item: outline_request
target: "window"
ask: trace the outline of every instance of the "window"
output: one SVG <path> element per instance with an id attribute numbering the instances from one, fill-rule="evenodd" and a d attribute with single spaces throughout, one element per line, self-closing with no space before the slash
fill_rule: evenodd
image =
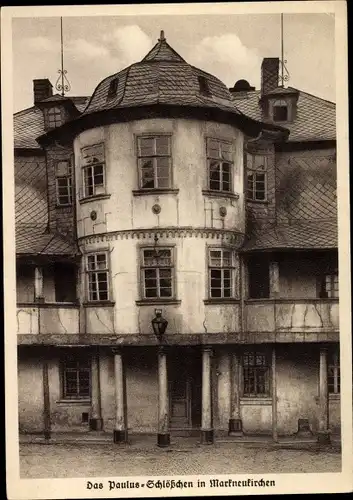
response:
<path id="1" fill-rule="evenodd" d="M 107 252 L 103 252 L 101 253 L 93 254 L 87 256 L 88 289 L 88 295 L 89 301 L 105 301 L 109 300 L 109 296 L 108 281 L 109 276 L 108 259 Z"/>
<path id="2" fill-rule="evenodd" d="M 59 127 L 63 124 L 63 120 L 62 111 L 59 107 L 54 107 L 47 110 L 47 118 L 48 128 L 55 128 Z"/>
<path id="3" fill-rule="evenodd" d="M 209 290 L 210 298 L 230 298 L 234 296 L 234 285 L 233 280 L 234 268 L 232 251 L 223 249 L 209 249 Z"/>
<path id="4" fill-rule="evenodd" d="M 207 139 L 207 158 L 209 174 L 209 189 L 215 191 L 219 191 L 232 192 L 232 147 L 231 143 L 215 139 Z"/>
<path id="5" fill-rule="evenodd" d="M 56 165 L 56 193 L 57 205 L 61 206 L 66 205 L 72 205 L 72 172 L 71 165 L 69 161 L 59 161 Z"/>
<path id="6" fill-rule="evenodd" d="M 248 258 L 248 265 L 247 263 L 248 274 L 249 298 L 254 299 L 261 299 L 270 297 L 270 283 L 269 266 L 269 262 L 268 258 L 264 255 L 258 254 Z"/>
<path id="7" fill-rule="evenodd" d="M 243 361 L 243 397 L 270 397 L 270 368 L 266 354 L 254 351 L 255 352 L 248 352 L 244 353 L 242 361 Z"/>
<path id="8" fill-rule="evenodd" d="M 142 276 L 143 298 L 147 299 L 172 298 L 174 293 L 173 286 L 173 250 L 170 248 L 158 248 L 158 252 L 153 248 L 147 248 L 142 250 L 142 264 L 141 268 Z"/>
<path id="9" fill-rule="evenodd" d="M 81 356 L 67 356 L 69 357 L 62 362 L 62 386 L 63 398 L 68 399 L 86 399 L 90 397 L 90 388 L 91 380 L 90 370 L 91 372 L 90 363 L 90 359 Z"/>
<path id="10" fill-rule="evenodd" d="M 267 184 L 266 161 L 266 157 L 261 155 L 253 155 L 247 154 L 247 199 L 253 201 L 266 201 L 267 197 Z"/>
<path id="11" fill-rule="evenodd" d="M 325 298 L 338 298 L 339 296 L 339 288 L 338 273 L 333 273 L 335 274 L 329 274 L 325 276 L 324 287 L 324 292 L 323 294 Z"/>
<path id="12" fill-rule="evenodd" d="M 328 390 L 329 394 L 340 394 L 340 364 L 339 353 L 338 349 L 329 352 L 328 359 Z"/>
<path id="13" fill-rule="evenodd" d="M 116 96 L 118 87 L 119 79 L 117 78 L 113 78 L 115 79 L 111 80 L 108 91 L 108 97 L 107 95 L 108 100 L 113 98 Z"/>
<path id="14" fill-rule="evenodd" d="M 77 267 L 73 264 L 61 262 L 55 262 L 53 265 L 54 278 L 55 294 L 55 302 L 72 302 L 76 301 Z"/>
<path id="15" fill-rule="evenodd" d="M 159 136 L 147 137 L 138 137 L 138 163 L 140 183 L 140 189 L 167 189 L 171 187 L 171 140 L 170 136 L 164 135 Z"/>
<path id="16" fill-rule="evenodd" d="M 273 120 L 277 122 L 282 121 L 287 121 L 288 119 L 288 105 L 286 101 L 282 99 L 283 100 L 278 100 L 274 101 L 273 106 Z"/>
<path id="17" fill-rule="evenodd" d="M 211 93 L 209 88 L 208 81 L 205 76 L 198 76 L 198 81 L 199 85 L 200 93 L 206 95 L 210 95 Z"/>
<path id="18" fill-rule="evenodd" d="M 96 195 L 105 194 L 105 180 L 104 147 L 103 143 L 102 144 L 86 147 L 81 150 L 83 173 L 83 181 L 84 197 L 94 196 Z"/>

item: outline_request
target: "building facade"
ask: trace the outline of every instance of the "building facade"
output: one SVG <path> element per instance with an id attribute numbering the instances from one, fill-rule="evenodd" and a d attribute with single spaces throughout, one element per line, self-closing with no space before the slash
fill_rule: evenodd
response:
<path id="1" fill-rule="evenodd" d="M 101 81 L 90 98 L 54 95 L 49 80 L 34 80 L 34 106 L 14 115 L 15 145 L 19 432 L 32 433 L 110 431 L 114 442 L 127 442 L 129 433 L 155 433 L 158 445 L 167 447 L 172 436 L 200 434 L 201 442 L 211 443 L 221 434 L 235 435 L 260 434 L 272 436 L 311 435 L 326 443 L 332 432 L 340 433 L 340 416 L 335 105 L 294 88 L 279 86 L 279 59 L 263 59 L 261 91 L 240 80 L 230 90 L 215 77 L 190 65 L 172 49 L 162 34 L 157 43 L 143 60 Z"/>

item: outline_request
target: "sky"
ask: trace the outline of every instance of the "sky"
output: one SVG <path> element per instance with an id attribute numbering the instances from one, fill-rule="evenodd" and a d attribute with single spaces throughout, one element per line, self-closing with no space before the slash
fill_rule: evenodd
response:
<path id="1" fill-rule="evenodd" d="M 216 76 L 230 88 L 239 79 L 245 79 L 259 89 L 261 64 L 263 57 L 281 57 L 280 14 L 189 15 L 172 15 L 159 16 L 107 16 L 63 17 L 64 53 L 64 64 L 71 87 L 68 96 L 90 96 L 101 80 L 142 59 L 158 40 L 160 31 L 164 30 L 167 41 L 187 62 Z M 314 14 L 284 14 L 284 57 L 290 77 L 286 84 L 335 102 L 335 51 L 334 40 L 335 20 L 333 14 L 318 13 Z M 13 18 L 13 72 L 14 112 L 33 106 L 33 79 L 48 78 L 55 87 L 61 62 L 60 55 L 60 17 L 55 17 Z"/>

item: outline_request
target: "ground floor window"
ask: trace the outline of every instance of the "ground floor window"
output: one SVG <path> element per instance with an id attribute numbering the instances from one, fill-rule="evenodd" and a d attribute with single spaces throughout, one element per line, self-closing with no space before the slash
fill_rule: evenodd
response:
<path id="1" fill-rule="evenodd" d="M 338 349 L 335 349 L 328 352 L 328 390 L 329 394 L 340 394 L 340 364 L 339 353 Z"/>
<path id="2" fill-rule="evenodd" d="M 270 397 L 270 364 L 267 356 L 264 352 L 252 351 L 243 353 L 242 363 L 243 369 L 243 397 Z"/>
<path id="3" fill-rule="evenodd" d="M 90 359 L 86 356 L 79 355 L 75 356 L 72 355 L 67 357 L 62 363 L 62 397 L 65 399 L 86 399 L 90 397 L 91 377 Z"/>

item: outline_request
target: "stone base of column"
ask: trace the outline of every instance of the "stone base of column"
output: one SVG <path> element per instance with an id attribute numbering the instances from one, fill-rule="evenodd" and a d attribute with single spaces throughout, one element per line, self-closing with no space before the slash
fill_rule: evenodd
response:
<path id="1" fill-rule="evenodd" d="M 114 430 L 113 435 L 114 442 L 115 444 L 126 443 L 128 442 L 128 435 L 127 430 Z"/>
<path id="2" fill-rule="evenodd" d="M 208 429 L 210 430 L 201 430 L 201 443 L 204 444 L 213 444 L 214 442 L 214 430 L 212 429 Z"/>
<path id="3" fill-rule="evenodd" d="M 157 436 L 157 445 L 160 447 L 168 447 L 170 444 L 170 434 L 162 434 L 158 433 Z"/>
<path id="4" fill-rule="evenodd" d="M 242 421 L 241 419 L 229 419 L 229 426 L 228 435 L 231 436 L 243 436 Z"/>
<path id="5" fill-rule="evenodd" d="M 330 445 L 331 443 L 330 430 L 327 430 L 323 431 L 318 431 L 317 436 L 317 443 L 320 445 Z"/>
<path id="6" fill-rule="evenodd" d="M 103 428 L 103 419 L 101 418 L 90 418 L 89 423 L 89 429 L 92 431 L 101 431 Z"/>
<path id="7" fill-rule="evenodd" d="M 309 437 L 313 436 L 313 434 L 310 428 L 309 420 L 307 419 L 298 419 L 298 430 L 296 434 L 295 433 L 296 437 Z"/>

